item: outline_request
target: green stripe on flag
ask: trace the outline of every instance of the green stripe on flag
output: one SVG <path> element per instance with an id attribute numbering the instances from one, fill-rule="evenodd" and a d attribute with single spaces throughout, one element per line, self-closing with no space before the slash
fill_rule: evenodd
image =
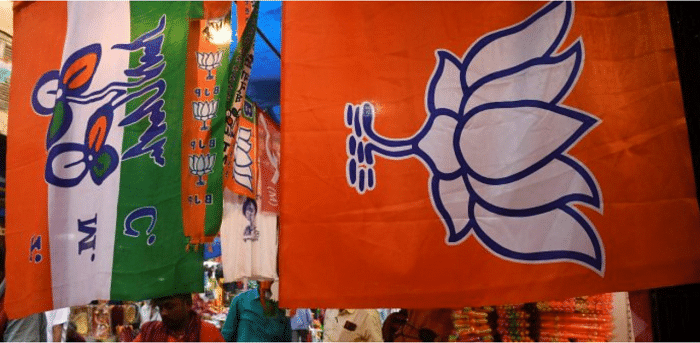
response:
<path id="1" fill-rule="evenodd" d="M 256 1 L 253 5 L 253 10 L 248 20 L 240 41 L 235 48 L 233 57 L 229 65 L 230 70 L 229 75 L 228 94 L 226 104 L 226 109 L 231 109 L 235 102 L 235 93 L 245 67 L 244 63 L 246 58 L 249 54 L 254 44 L 257 27 L 257 22 L 259 6 L 259 1 Z M 238 116 L 238 113 L 233 113 L 234 116 Z"/>
<path id="2" fill-rule="evenodd" d="M 127 102 L 122 153 L 120 185 L 111 292 L 111 298 L 117 300 L 138 300 L 178 293 L 203 292 L 203 252 L 185 252 L 187 240 L 184 236 L 181 203 L 181 144 L 188 24 L 188 16 L 192 6 L 202 6 L 201 2 L 131 2 L 131 32 L 130 83 L 140 79 L 144 84 L 129 90 L 129 95 L 144 93 Z M 157 30 L 165 14 L 165 26 L 161 33 Z M 141 40 L 141 49 L 137 49 Z"/>

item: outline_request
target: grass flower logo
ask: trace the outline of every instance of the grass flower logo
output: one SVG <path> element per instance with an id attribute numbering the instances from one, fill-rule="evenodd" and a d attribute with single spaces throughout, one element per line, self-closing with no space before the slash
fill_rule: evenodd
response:
<path id="1" fill-rule="evenodd" d="M 442 220 L 446 231 L 446 245 L 458 244 L 473 236 L 494 255 L 507 260 L 524 263 L 574 262 L 604 276 L 605 264 L 603 244 L 594 226 L 574 205 L 585 205 L 602 213 L 603 207 L 601 191 L 591 172 L 567 152 L 600 122 L 598 118 L 562 103 L 575 85 L 583 67 L 584 51 L 582 37 L 562 50 L 562 44 L 572 24 L 574 5 L 570 2 L 551 2 L 520 23 L 484 35 L 473 44 L 461 58 L 446 50 L 436 50 L 437 64 L 427 86 L 425 98 L 427 117 L 422 127 L 414 136 L 404 139 L 389 139 L 374 130 L 375 109 L 371 103 L 346 104 L 344 117 L 348 129 L 346 176 L 348 184 L 361 195 L 378 187 L 374 168 L 375 157 L 379 156 L 394 160 L 414 157 L 423 162 L 430 172 L 428 190 L 434 209 Z"/>

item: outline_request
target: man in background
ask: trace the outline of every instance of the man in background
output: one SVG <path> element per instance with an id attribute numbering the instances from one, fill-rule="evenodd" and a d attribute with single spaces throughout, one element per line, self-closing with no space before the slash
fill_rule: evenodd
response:
<path id="1" fill-rule="evenodd" d="M 236 296 L 231 303 L 226 321 L 222 329 L 222 333 L 226 341 L 230 342 L 235 341 L 258 342 L 290 342 L 292 337 L 290 321 L 283 311 L 279 309 L 275 302 L 271 300 L 271 281 L 262 281 L 258 289 L 252 289 Z"/>
<path id="2" fill-rule="evenodd" d="M 295 315 L 291 318 L 292 338 L 292 342 L 303 342 L 307 341 L 308 334 L 312 319 L 311 311 L 305 308 L 297 309 Z"/>
<path id="3" fill-rule="evenodd" d="M 143 324 L 139 333 L 133 341 L 136 342 L 223 342 L 224 340 L 219 331 L 214 325 L 203 320 L 192 308 L 192 299 L 191 294 L 180 294 L 158 298 L 153 300 L 153 305 L 158 308 L 162 321 L 152 321 Z M 120 341 L 129 341 L 130 330 L 121 330 Z"/>
<path id="4" fill-rule="evenodd" d="M 382 342 L 382 325 L 378 311 L 374 309 L 329 309 L 325 311 L 323 342 Z"/>

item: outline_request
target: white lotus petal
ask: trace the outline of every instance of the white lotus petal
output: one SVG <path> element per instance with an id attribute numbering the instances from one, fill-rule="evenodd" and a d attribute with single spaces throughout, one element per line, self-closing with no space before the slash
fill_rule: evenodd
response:
<path id="1" fill-rule="evenodd" d="M 443 66 L 442 74 L 433 76 L 438 78 L 438 82 L 432 90 L 434 97 L 434 105 L 436 109 L 444 108 L 452 111 L 458 113 L 464 94 L 460 81 L 460 72 L 459 68 L 452 59 L 447 56 L 458 59 L 448 51 L 436 50 L 437 65 L 434 73 L 437 73 L 441 65 Z"/>
<path id="2" fill-rule="evenodd" d="M 552 45 L 559 34 L 566 18 L 566 3 L 563 2 L 520 31 L 495 39 L 478 51 L 467 67 L 466 74 L 467 85 L 471 85 L 483 77 L 492 73 L 514 67 L 534 58 L 543 56 Z M 533 16 L 539 14 L 538 10 Z M 482 41 L 478 40 L 475 45 Z"/>
<path id="3" fill-rule="evenodd" d="M 246 128 L 240 127 L 242 128 L 239 128 L 237 135 L 240 138 L 238 139 L 243 139 L 247 141 L 249 141 L 251 137 L 251 130 Z"/>
<path id="4" fill-rule="evenodd" d="M 195 168 L 195 157 L 194 155 L 190 155 L 189 158 L 189 168 L 190 170 L 194 170 Z"/>
<path id="5" fill-rule="evenodd" d="M 252 146 L 249 141 L 239 138 L 237 141 L 237 148 L 243 150 L 244 152 L 248 152 L 250 151 Z"/>
<path id="6" fill-rule="evenodd" d="M 200 155 L 198 155 L 197 158 L 196 164 L 196 168 L 199 172 L 200 171 L 204 170 L 205 165 L 204 158 Z"/>
<path id="7" fill-rule="evenodd" d="M 439 171 L 445 173 L 450 173 L 458 170 L 460 166 L 455 154 L 453 146 L 455 129 L 457 122 L 453 117 L 443 115 L 436 117 L 430 129 L 425 137 L 418 143 L 418 147 L 424 152 L 429 155 L 432 160 L 436 165 Z"/>
<path id="8" fill-rule="evenodd" d="M 520 107 L 516 108 L 501 108 L 486 110 L 478 113 L 469 120 L 460 134 L 460 144 L 465 160 L 472 170 L 483 176 L 491 178 L 500 178 L 512 175 L 529 167 L 551 153 L 560 146 L 582 125 L 580 121 L 548 110 L 535 107 Z"/>
<path id="9" fill-rule="evenodd" d="M 241 185 L 251 190 L 252 190 L 252 178 L 249 173 L 250 172 L 249 168 L 243 168 L 236 166 L 234 166 L 234 180 Z"/>
<path id="10" fill-rule="evenodd" d="M 551 102 L 561 91 L 573 72 L 576 61 L 581 52 L 573 54 L 566 59 L 556 64 L 545 64 L 532 66 L 518 73 L 491 81 L 478 88 L 468 99 L 465 112 L 485 103 L 522 100 L 538 100 L 546 102 Z"/>
<path id="11" fill-rule="evenodd" d="M 212 113 L 212 102 L 206 102 L 206 110 L 205 115 L 208 116 Z"/>
<path id="12" fill-rule="evenodd" d="M 211 170 L 213 166 L 215 158 L 215 155 L 207 155 L 207 169 Z"/>
<path id="13" fill-rule="evenodd" d="M 571 194 L 581 194 L 593 196 L 592 191 L 582 176 L 568 164 L 555 159 L 537 171 L 520 180 L 502 185 L 492 185 L 484 184 L 470 177 L 469 181 L 477 194 L 486 201 L 496 206 L 511 209 L 528 209 L 544 205 Z"/>
<path id="14" fill-rule="evenodd" d="M 494 214 L 478 205 L 475 208 L 476 221 L 485 234 L 502 247 L 517 253 L 533 253 L 553 251 L 568 251 L 581 253 L 596 258 L 593 243 L 583 227 L 572 217 L 563 211 L 558 209 L 538 215 L 529 217 L 508 217 Z"/>
<path id="15" fill-rule="evenodd" d="M 244 151 L 239 148 L 237 148 L 235 152 L 235 164 L 241 166 L 249 166 L 252 162 L 250 156 Z"/>
<path id="16" fill-rule="evenodd" d="M 439 201 L 441 202 L 444 208 L 449 214 L 449 218 L 443 218 L 444 224 L 453 223 L 455 231 L 459 231 L 465 227 L 469 220 L 468 210 L 469 194 L 461 177 L 454 180 L 438 180 L 438 191 L 440 195 Z M 440 213 L 436 207 L 436 213 Z"/>
<path id="17" fill-rule="evenodd" d="M 205 61 L 204 65 L 208 67 L 207 69 L 211 69 L 209 68 L 213 63 L 214 58 L 211 53 L 206 53 Z"/>

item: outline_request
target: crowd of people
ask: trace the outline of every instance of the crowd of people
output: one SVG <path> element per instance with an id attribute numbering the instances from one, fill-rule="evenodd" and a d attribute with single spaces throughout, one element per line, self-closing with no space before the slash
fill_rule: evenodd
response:
<path id="1" fill-rule="evenodd" d="M 260 282 L 258 287 L 240 293 L 231 300 L 227 316 L 221 330 L 201 316 L 193 305 L 193 297 L 198 300 L 199 294 L 177 294 L 143 302 L 139 312 L 139 325 L 121 325 L 114 327 L 119 342 L 198 342 L 266 341 L 271 342 L 303 342 L 312 341 L 311 328 L 323 326 L 322 340 L 327 342 L 368 341 L 393 341 L 397 331 L 406 320 L 406 310 L 391 314 L 383 323 L 378 310 L 368 309 L 330 309 L 313 312 L 308 309 L 296 309 L 290 313 L 278 307 L 276 302 L 271 299 L 271 282 Z M 5 279 L 5 251 L 4 236 L 0 236 L 0 341 L 45 342 L 78 342 L 85 341 L 69 318 L 70 309 L 66 308 L 35 314 L 19 319 L 8 319 L 4 307 Z M 431 338 L 446 338 L 440 335 Z"/>

